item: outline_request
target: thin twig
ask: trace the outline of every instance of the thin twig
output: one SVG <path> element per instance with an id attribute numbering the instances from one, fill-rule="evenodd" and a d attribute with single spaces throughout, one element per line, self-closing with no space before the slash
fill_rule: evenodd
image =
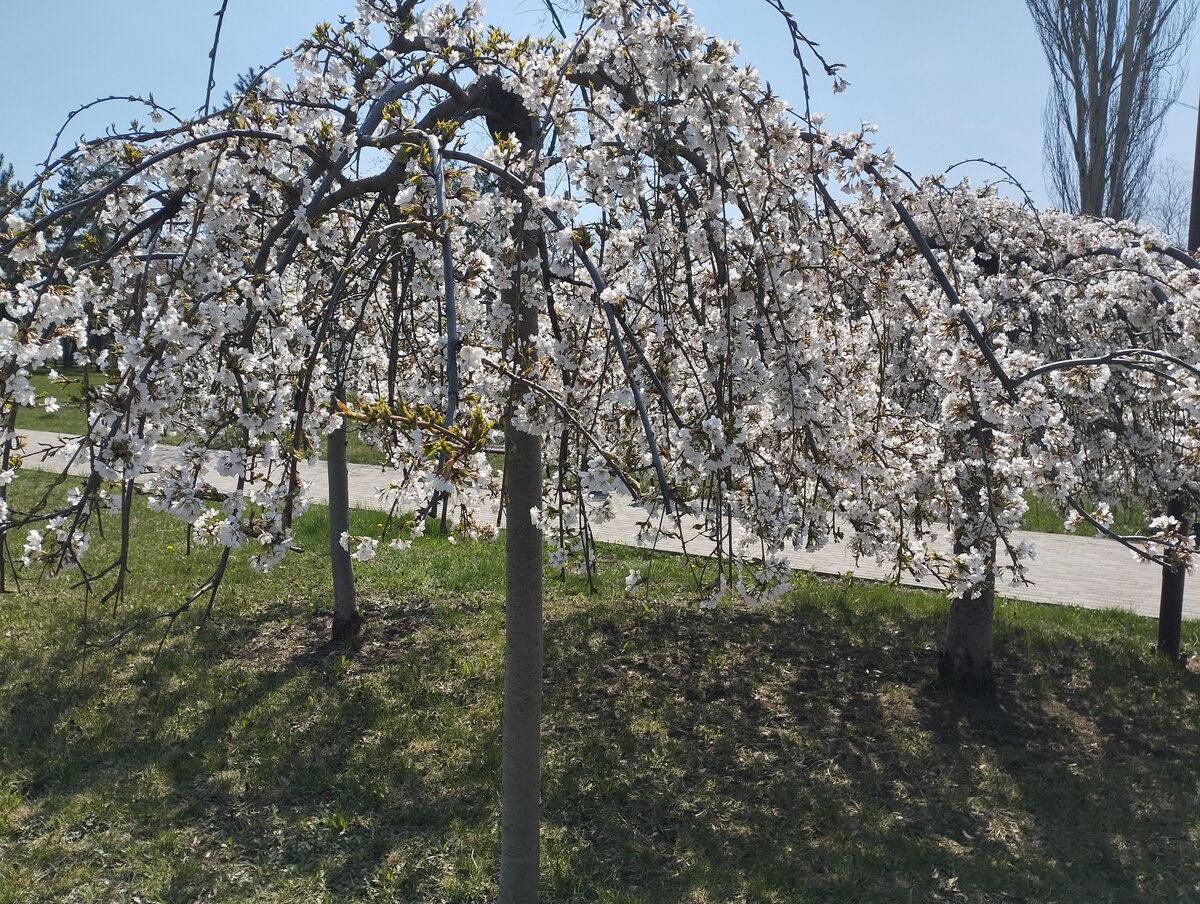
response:
<path id="1" fill-rule="evenodd" d="M 218 20 L 214 36 L 214 42 L 209 54 L 210 64 L 203 114 L 207 116 L 210 111 L 212 93 L 216 86 L 215 77 L 215 66 L 223 22 L 229 0 L 223 0 L 220 10 L 215 14 Z"/>

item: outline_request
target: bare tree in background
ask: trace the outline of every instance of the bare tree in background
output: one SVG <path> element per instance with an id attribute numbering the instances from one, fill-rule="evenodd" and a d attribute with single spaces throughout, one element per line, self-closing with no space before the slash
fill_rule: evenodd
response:
<path id="1" fill-rule="evenodd" d="M 1026 0 L 1050 65 L 1051 87 L 1045 115 L 1046 164 L 1055 198 L 1066 212 L 1134 220 L 1144 211 L 1153 179 L 1153 159 L 1165 112 L 1178 96 L 1182 78 L 1182 59 L 1189 45 L 1199 0 Z"/>
<path id="2" fill-rule="evenodd" d="M 1168 158 L 1154 168 L 1152 185 L 1143 214 L 1143 220 L 1157 228 L 1176 245 L 1182 248 L 1187 244 L 1191 195 L 1191 175 L 1178 159 L 1172 156 Z"/>

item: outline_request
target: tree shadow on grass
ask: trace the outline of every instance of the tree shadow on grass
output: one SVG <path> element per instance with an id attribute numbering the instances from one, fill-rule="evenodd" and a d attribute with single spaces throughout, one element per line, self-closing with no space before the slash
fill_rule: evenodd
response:
<path id="1" fill-rule="evenodd" d="M 444 880 L 445 863 L 426 852 L 439 846 L 452 853 L 460 824 L 492 827 L 499 737 L 475 725 L 447 739 L 447 696 L 463 695 L 463 688 L 447 679 L 458 638 L 440 624 L 441 608 L 418 598 L 371 606 L 367 630 L 355 644 L 330 644 L 326 619 L 283 620 L 275 613 L 169 646 L 139 692 L 112 693 L 126 683 L 98 680 L 82 688 L 72 675 L 77 654 L 67 650 L 57 678 L 8 687 L 10 729 L 4 772 L 20 771 L 16 789 L 23 802 L 15 833 L 58 823 L 64 831 L 39 839 L 50 867 L 37 897 L 77 891 L 84 900 L 101 900 L 73 887 L 73 863 L 114 879 L 129 892 L 167 901 L 224 900 L 259 884 L 343 896 L 357 895 L 382 876 L 391 880 L 390 893 L 425 898 Z M 129 880 L 123 863 L 166 858 L 158 874 Z M 463 720 L 489 721 L 464 698 L 459 713 Z M 495 861 L 491 851 L 479 852 L 486 864 Z"/>
<path id="2" fill-rule="evenodd" d="M 1146 689 L 1164 683 L 1156 664 L 1097 644 L 1065 653 L 1086 667 L 1044 700 L 1008 690 L 994 703 L 952 696 L 931 682 L 937 656 L 912 644 L 911 637 L 940 635 L 941 613 L 858 610 L 851 622 L 803 607 L 790 612 L 636 615 L 608 618 L 581 611 L 550 627 L 562 637 L 550 657 L 546 797 L 550 899 L 567 899 L 581 877 L 616 900 L 890 901 L 894 900 L 1047 901 L 1172 899 L 1197 881 L 1188 874 L 1198 857 L 1195 723 L 1168 726 L 1162 698 L 1132 716 L 1117 674 Z M 1177 704 L 1195 714 L 1200 692 L 1192 675 L 1177 679 Z M 1137 850 L 1166 831 L 1172 841 L 1159 851 Z M 1014 671 L 1031 666 L 998 649 L 998 659 Z M 1132 721 L 1122 733 L 1106 728 L 1112 719 Z M 1160 755 L 1164 744 L 1177 752 L 1168 761 Z"/>
<path id="3" fill-rule="evenodd" d="M 943 749 L 970 748 L 985 752 L 1011 803 L 1009 810 L 1023 840 L 1020 867 L 1038 879 L 1038 899 L 1137 900 L 1188 900 L 1200 897 L 1200 817 L 1200 771 L 1199 677 L 1193 670 L 1176 668 L 1153 653 L 1151 643 L 1131 644 L 1127 635 L 1106 635 L 1105 618 L 1122 619 L 1123 615 L 1094 616 L 1095 631 L 1054 636 L 1054 660 L 1030 655 L 1017 630 L 1005 631 L 1013 682 L 992 705 L 944 694 L 930 694 L 923 718 Z M 959 762 L 957 782 L 972 780 Z"/>
<path id="4" fill-rule="evenodd" d="M 1098 618 L 1057 634 L 999 620 L 1000 698 L 986 704 L 950 695 L 932 683 L 943 605 L 887 591 L 887 605 L 847 588 L 765 612 L 695 612 L 670 604 L 648 608 L 592 599 L 555 601 L 548 607 L 544 763 L 544 898 L 551 901 L 1044 901 L 1185 899 L 1196 892 L 1200 686 L 1196 673 L 1163 667 L 1144 642 Z M 168 646 L 155 672 L 135 680 L 144 659 L 113 657 L 114 675 L 81 682 L 74 651 L 58 651 L 53 662 L 8 659 L 2 769 L 22 801 L 1 819 L 0 849 L 36 843 L 40 885 L 19 900 L 109 900 L 118 892 L 171 902 L 237 899 L 482 900 L 494 894 L 501 683 L 500 604 L 475 597 L 428 600 L 398 595 L 369 606 L 366 634 L 353 646 L 328 644 L 326 620 L 282 604 Z"/>

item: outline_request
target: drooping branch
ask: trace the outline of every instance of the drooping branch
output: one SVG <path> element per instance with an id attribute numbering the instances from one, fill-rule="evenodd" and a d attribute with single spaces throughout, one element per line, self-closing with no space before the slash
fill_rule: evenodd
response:
<path id="1" fill-rule="evenodd" d="M 596 293 L 609 325 L 609 331 L 622 362 L 648 444 L 659 487 L 667 510 L 671 512 L 671 494 L 655 435 L 636 375 L 631 365 L 611 302 L 604 297 L 608 288 L 607 282 L 587 251 L 579 242 L 572 242 L 572 249 L 591 277 Z M 471 154 L 459 151 L 447 151 L 446 156 L 476 165 L 524 192 L 526 183 L 508 171 L 490 162 Z M 565 231 L 566 226 L 555 211 L 547 209 L 542 212 L 559 230 Z"/>
<path id="2" fill-rule="evenodd" d="M 1132 369 L 1150 369 L 1137 358 L 1149 358 L 1161 361 L 1186 371 L 1195 377 L 1200 378 L 1200 367 L 1189 363 L 1179 357 L 1157 349 L 1129 348 L 1118 350 L 1107 354 L 1085 358 L 1075 358 L 1046 363 L 1030 370 L 1014 378 L 1013 387 L 1050 373 L 1082 367 L 1105 366 L 1114 366 Z"/>

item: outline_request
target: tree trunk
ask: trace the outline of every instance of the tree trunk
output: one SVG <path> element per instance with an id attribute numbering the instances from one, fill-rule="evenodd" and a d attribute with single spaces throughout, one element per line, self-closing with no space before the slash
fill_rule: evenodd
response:
<path id="1" fill-rule="evenodd" d="M 995 694 L 995 682 L 991 657 L 995 591 L 994 561 L 995 553 L 993 546 L 984 583 L 973 592 L 962 595 L 951 602 L 945 641 L 939 657 L 939 676 L 944 685 L 958 691 L 981 697 L 992 698 Z"/>
<path id="2" fill-rule="evenodd" d="M 541 438 L 518 429 L 509 417 L 506 429 L 505 488 L 506 547 L 505 674 L 502 729 L 501 852 L 499 904 L 536 904 L 538 893 L 540 849 L 540 730 L 543 665 L 543 617 L 542 608 L 543 540 L 541 530 L 531 517 L 531 510 L 541 508 Z M 537 332 L 536 309 L 522 302 L 519 277 L 514 274 L 513 285 L 502 293 L 502 303 L 516 314 L 514 367 L 519 372 L 525 372 L 529 357 L 529 344 Z M 537 247 L 524 232 L 523 223 L 517 223 L 517 238 L 523 259 L 536 258 Z M 513 383 L 513 407 L 519 405 L 526 390 Z"/>
<path id="3" fill-rule="evenodd" d="M 530 509 L 541 504 L 541 439 L 508 426 L 506 440 L 506 600 L 505 623 L 506 653 L 502 737 L 502 788 L 500 904 L 532 904 L 537 900 L 540 848 L 540 730 L 543 658 L 542 586 L 543 546 L 541 531 L 531 520 Z"/>
<path id="4" fill-rule="evenodd" d="M 347 458 L 347 429 L 344 423 L 329 434 L 327 441 L 327 462 L 331 565 L 334 600 L 332 635 L 333 640 L 341 640 L 356 635 L 361 625 L 361 617 L 357 609 L 353 569 L 350 551 L 342 545 L 342 535 L 349 532 L 349 496 Z"/>
<path id="5" fill-rule="evenodd" d="M 1163 565 L 1162 571 L 1157 638 L 1157 651 L 1177 661 L 1180 655 L 1181 629 L 1185 586 L 1186 568 L 1180 565 L 1173 566 Z M 1176 496 L 1169 505 L 1168 514 L 1180 522 L 1182 531 L 1188 531 L 1186 502 L 1183 496 Z"/>

